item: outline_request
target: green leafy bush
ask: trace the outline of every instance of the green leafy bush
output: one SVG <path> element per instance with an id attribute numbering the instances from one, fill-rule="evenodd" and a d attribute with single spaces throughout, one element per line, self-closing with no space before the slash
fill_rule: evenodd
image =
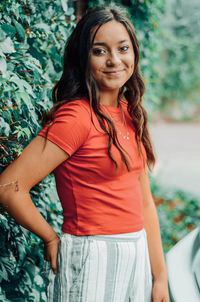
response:
<path id="1" fill-rule="evenodd" d="M 190 120 L 194 119 L 200 121 L 199 109 L 200 107 L 200 97 L 199 99 L 200 87 L 199 73 L 200 65 L 200 41 L 198 37 L 198 34 L 200 30 L 199 18 L 200 2 L 197 0 L 191 0 L 190 2 L 183 0 L 178 0 L 176 1 L 166 1 L 164 17 L 160 19 L 161 35 L 158 52 L 158 59 L 155 63 L 154 67 L 158 75 L 155 90 L 160 99 L 160 105 L 157 109 L 161 110 L 166 116 L 179 120 Z"/>
<path id="2" fill-rule="evenodd" d="M 200 200 L 197 196 L 178 190 L 171 190 L 167 188 L 160 186 L 159 181 L 155 178 L 151 178 L 151 188 L 157 208 L 160 224 L 161 233 L 163 246 L 165 252 L 168 252 L 170 248 L 185 236 L 191 231 L 199 226 L 200 214 L 200 210 L 199 203 L 200 205 Z"/>
<path id="3" fill-rule="evenodd" d="M 0 88 L 1 92 L 0 139 L 1 156 L 0 161 L 0 167 L 1 171 L 19 155 L 23 149 L 37 134 L 41 127 L 40 122 L 43 112 L 48 110 L 51 106 L 51 90 L 55 81 L 59 78 L 62 69 L 61 67 L 62 61 L 60 53 L 63 51 L 64 45 L 75 23 L 73 3 L 69 4 L 65 1 L 47 1 L 37 0 L 31 1 L 15 1 L 2 1 L 0 5 L 1 14 L 0 25 Z M 41 269 L 43 265 L 43 247 L 40 239 L 20 226 L 1 208 L 0 217 L 0 240 L 1 244 L 0 255 L 0 280 L 1 286 L 0 301 L 46 301 L 43 278 L 41 276 Z M 59 234 L 62 221 L 61 214 L 61 207 L 55 192 L 54 178 L 49 176 L 39 185 L 34 187 L 31 192 L 32 199 L 42 214 Z"/>

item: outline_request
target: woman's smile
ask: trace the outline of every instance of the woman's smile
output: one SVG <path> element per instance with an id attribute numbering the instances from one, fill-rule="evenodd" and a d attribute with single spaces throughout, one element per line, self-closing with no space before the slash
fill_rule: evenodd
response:
<path id="1" fill-rule="evenodd" d="M 104 71 L 102 72 L 108 75 L 114 76 L 118 76 L 121 75 L 124 70 L 118 70 L 114 71 Z"/>

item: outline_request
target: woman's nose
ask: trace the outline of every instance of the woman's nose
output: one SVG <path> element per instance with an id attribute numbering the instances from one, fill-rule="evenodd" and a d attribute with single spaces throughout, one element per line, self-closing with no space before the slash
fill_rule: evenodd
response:
<path id="1" fill-rule="evenodd" d="M 106 64 L 107 62 L 107 66 L 112 66 L 119 65 L 121 62 L 119 55 L 115 53 L 111 53 L 113 54 L 110 54 L 109 59 L 108 57 Z"/>

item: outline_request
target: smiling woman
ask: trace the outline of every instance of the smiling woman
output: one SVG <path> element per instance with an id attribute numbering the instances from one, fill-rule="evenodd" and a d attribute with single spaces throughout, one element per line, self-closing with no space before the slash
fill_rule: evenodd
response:
<path id="1" fill-rule="evenodd" d="M 0 176 L 1 194 L 1 203 L 8 212 L 20 224 L 41 238 L 44 242 L 45 273 L 47 281 L 47 292 L 48 302 L 148 302 L 168 302 L 167 273 L 162 248 L 158 219 L 148 180 L 148 168 L 154 164 L 155 159 L 148 130 L 147 115 L 142 105 L 142 97 L 144 93 L 144 84 L 139 68 L 139 46 L 133 26 L 123 13 L 118 10 L 109 7 L 105 9 L 95 9 L 88 11 L 78 23 L 66 45 L 64 59 L 64 66 L 61 78 L 53 89 L 53 107 L 43 120 L 44 127 L 37 136 L 24 150 L 18 159 L 11 164 Z M 63 209 L 63 217 L 62 234 L 60 238 L 35 207 L 28 193 L 32 187 L 52 171 L 55 177 L 57 190 Z"/>

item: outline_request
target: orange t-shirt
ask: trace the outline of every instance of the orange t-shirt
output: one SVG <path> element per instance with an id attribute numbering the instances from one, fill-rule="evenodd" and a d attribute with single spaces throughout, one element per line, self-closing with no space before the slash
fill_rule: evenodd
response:
<path id="1" fill-rule="evenodd" d="M 119 166 L 118 171 L 108 155 L 108 136 L 101 128 L 94 112 L 92 112 L 93 122 L 92 124 L 91 115 L 89 104 L 86 98 L 73 101 L 61 106 L 56 112 L 54 118 L 54 123 L 50 126 L 47 138 L 68 153 L 70 157 L 56 168 L 53 172 L 55 177 L 58 195 L 63 208 L 64 221 L 62 227 L 62 231 L 75 235 L 86 235 L 115 234 L 133 232 L 143 229 L 142 197 L 139 179 L 139 175 L 144 167 L 146 159 L 146 155 L 143 143 L 141 145 L 145 160 L 139 156 L 135 139 L 135 134 L 131 119 L 127 111 L 127 106 L 125 102 L 121 101 L 126 121 L 125 125 L 123 121 L 123 117 L 120 106 L 118 107 L 105 106 L 106 110 L 101 106 L 106 114 L 110 113 L 113 118 L 120 121 L 116 122 L 118 133 L 118 139 L 122 146 L 130 154 L 132 171 L 128 172 L 119 152 L 115 146 L 111 147 L 112 154 Z M 48 124 L 38 134 L 45 137 Z M 127 129 L 129 133 L 129 140 L 123 138 L 127 135 Z"/>

